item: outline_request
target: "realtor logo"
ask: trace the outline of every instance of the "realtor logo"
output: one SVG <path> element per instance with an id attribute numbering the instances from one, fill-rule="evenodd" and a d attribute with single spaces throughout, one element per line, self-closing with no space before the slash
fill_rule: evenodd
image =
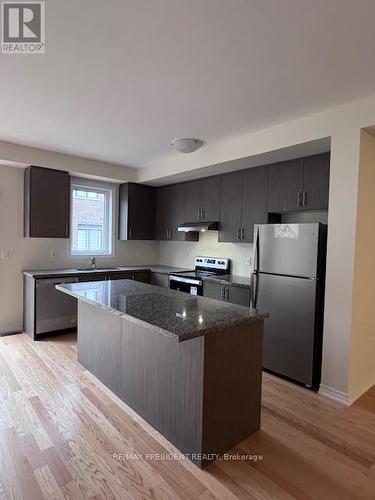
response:
<path id="1" fill-rule="evenodd" d="M 2 52 L 12 54 L 45 54 L 45 1 L 40 2 L 2 2 Z"/>

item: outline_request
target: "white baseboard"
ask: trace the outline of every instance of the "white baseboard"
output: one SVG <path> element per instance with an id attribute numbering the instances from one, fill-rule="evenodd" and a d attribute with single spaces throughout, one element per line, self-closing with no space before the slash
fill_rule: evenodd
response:
<path id="1" fill-rule="evenodd" d="M 23 331 L 23 327 L 22 324 L 18 323 L 10 323 L 6 324 L 0 325 L 0 336 L 4 336 L 15 333 L 19 333 Z"/>
<path id="2" fill-rule="evenodd" d="M 329 398 L 338 402 L 346 406 L 348 406 L 353 403 L 349 400 L 349 395 L 346 393 L 330 387 L 321 384 L 319 390 L 319 394 Z"/>

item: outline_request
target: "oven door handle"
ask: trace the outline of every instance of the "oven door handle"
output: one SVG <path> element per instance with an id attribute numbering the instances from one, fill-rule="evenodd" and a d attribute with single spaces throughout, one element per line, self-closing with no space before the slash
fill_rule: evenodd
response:
<path id="1" fill-rule="evenodd" d="M 171 283 L 173 281 L 183 283 L 190 284 L 198 286 L 202 286 L 202 281 L 184 277 L 170 276 L 169 278 Z"/>

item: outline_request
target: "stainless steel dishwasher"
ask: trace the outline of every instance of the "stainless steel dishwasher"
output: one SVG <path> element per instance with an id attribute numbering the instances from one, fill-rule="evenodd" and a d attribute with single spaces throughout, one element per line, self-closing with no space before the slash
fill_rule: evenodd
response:
<path id="1" fill-rule="evenodd" d="M 71 278 L 36 279 L 35 290 L 36 334 L 40 334 L 60 330 L 71 328 L 77 326 L 77 300 L 64 293 L 60 292 L 55 289 L 55 284 L 69 283 L 78 282 L 78 278 Z"/>

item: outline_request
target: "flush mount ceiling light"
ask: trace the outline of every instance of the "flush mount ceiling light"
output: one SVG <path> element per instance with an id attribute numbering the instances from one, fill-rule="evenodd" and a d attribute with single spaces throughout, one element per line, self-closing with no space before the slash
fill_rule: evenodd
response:
<path id="1" fill-rule="evenodd" d="M 190 153 L 195 151 L 203 145 L 203 141 L 200 140 L 195 138 L 177 138 L 172 141 L 172 147 L 182 153 Z"/>

